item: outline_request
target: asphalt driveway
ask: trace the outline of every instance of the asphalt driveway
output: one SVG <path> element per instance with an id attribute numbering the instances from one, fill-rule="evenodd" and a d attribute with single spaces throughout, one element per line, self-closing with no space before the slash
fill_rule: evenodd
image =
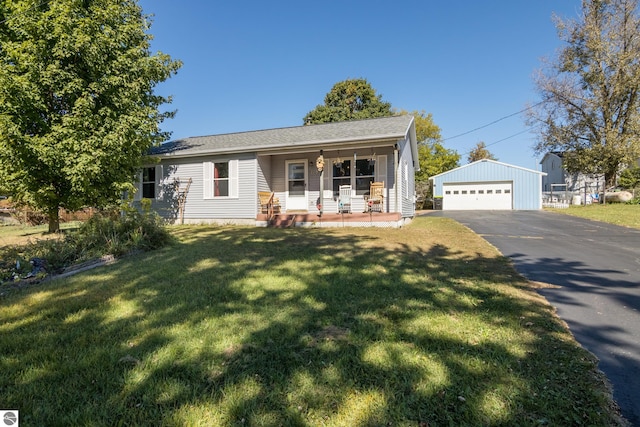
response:
<path id="1" fill-rule="evenodd" d="M 504 255 L 512 259 L 517 270 L 530 280 L 556 285 L 539 291 L 556 308 L 559 315 L 567 323 L 578 342 L 600 359 L 599 367 L 608 377 L 614 388 L 614 398 L 621 408 L 623 415 L 635 426 L 640 426 L 640 230 L 636 230 L 545 211 L 438 211 L 431 214 L 449 217 L 465 225 L 491 243 Z"/>

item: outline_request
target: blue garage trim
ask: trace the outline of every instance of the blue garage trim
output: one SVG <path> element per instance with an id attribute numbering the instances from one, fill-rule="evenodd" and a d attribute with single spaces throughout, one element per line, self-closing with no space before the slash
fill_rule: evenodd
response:
<path id="1" fill-rule="evenodd" d="M 506 181 L 513 181 L 513 210 L 536 210 L 542 208 L 542 178 L 546 173 L 487 159 L 483 159 L 460 167 L 429 178 L 434 185 L 434 197 L 443 197 L 443 184 L 455 184 Z"/>

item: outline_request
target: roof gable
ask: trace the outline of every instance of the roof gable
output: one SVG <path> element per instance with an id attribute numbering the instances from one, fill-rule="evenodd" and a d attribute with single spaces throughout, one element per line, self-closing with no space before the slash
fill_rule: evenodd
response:
<path id="1" fill-rule="evenodd" d="M 564 156 L 564 152 L 556 152 L 550 151 L 552 152 L 548 152 L 545 154 L 540 162 L 540 164 L 542 164 L 548 160 L 548 159 L 553 157 L 558 158 L 561 160 L 562 160 Z"/>
<path id="2" fill-rule="evenodd" d="M 498 165 L 509 168 L 517 169 L 525 171 L 542 175 L 547 175 L 546 173 L 522 167 L 501 162 L 493 160 L 487 159 L 483 159 L 476 161 L 445 172 L 439 174 L 429 178 L 431 180 L 445 175 L 450 174 L 463 169 L 477 166 L 478 164 L 485 163 L 490 163 Z"/>
<path id="3" fill-rule="evenodd" d="M 200 155 L 234 153 L 259 151 L 290 148 L 299 148 L 319 146 L 325 147 L 334 144 L 386 140 L 410 138 L 412 146 L 412 151 L 417 154 L 414 120 L 412 115 L 402 115 L 389 117 L 351 121 L 272 129 L 186 138 L 172 141 L 151 149 L 149 154 L 163 157 L 196 156 Z"/>

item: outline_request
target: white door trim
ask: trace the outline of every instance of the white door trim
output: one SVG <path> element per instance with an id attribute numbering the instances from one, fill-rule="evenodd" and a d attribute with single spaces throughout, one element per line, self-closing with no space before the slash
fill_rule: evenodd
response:
<path id="1" fill-rule="evenodd" d="M 293 160 L 285 160 L 286 200 L 286 210 L 308 210 L 308 172 L 307 159 L 297 159 Z M 299 177 L 300 169 L 290 170 L 291 165 L 303 166 L 303 176 Z"/>

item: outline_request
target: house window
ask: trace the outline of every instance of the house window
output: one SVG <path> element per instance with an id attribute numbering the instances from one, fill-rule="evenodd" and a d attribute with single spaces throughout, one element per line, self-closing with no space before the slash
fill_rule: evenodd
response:
<path id="1" fill-rule="evenodd" d="M 213 163 L 213 181 L 214 197 L 229 197 L 229 163 L 227 162 Z"/>
<path id="2" fill-rule="evenodd" d="M 334 194 L 339 195 L 339 187 L 342 185 L 351 185 L 351 160 L 341 160 L 339 163 L 333 162 L 333 190 Z"/>
<path id="3" fill-rule="evenodd" d="M 360 160 L 356 160 L 356 172 L 355 170 L 356 178 L 356 195 L 362 195 L 367 193 L 370 189 L 370 184 L 375 181 L 375 161 L 367 159 L 362 159 Z"/>
<path id="4" fill-rule="evenodd" d="M 155 199 L 156 195 L 156 167 L 146 167 L 142 169 L 142 197 L 149 199 Z"/>
<path id="5" fill-rule="evenodd" d="M 386 162 L 387 156 L 383 155 L 370 158 L 355 159 L 355 158 L 342 159 L 338 158 L 326 162 L 331 168 L 326 170 L 325 183 L 325 188 L 332 190 L 334 197 L 339 195 L 339 185 L 351 185 L 357 195 L 367 195 L 370 190 L 370 186 L 372 182 L 385 181 L 386 177 Z"/>
<path id="6" fill-rule="evenodd" d="M 204 162 L 204 199 L 237 197 L 238 191 L 238 160 L 229 160 L 231 161 L 208 162 Z"/>

